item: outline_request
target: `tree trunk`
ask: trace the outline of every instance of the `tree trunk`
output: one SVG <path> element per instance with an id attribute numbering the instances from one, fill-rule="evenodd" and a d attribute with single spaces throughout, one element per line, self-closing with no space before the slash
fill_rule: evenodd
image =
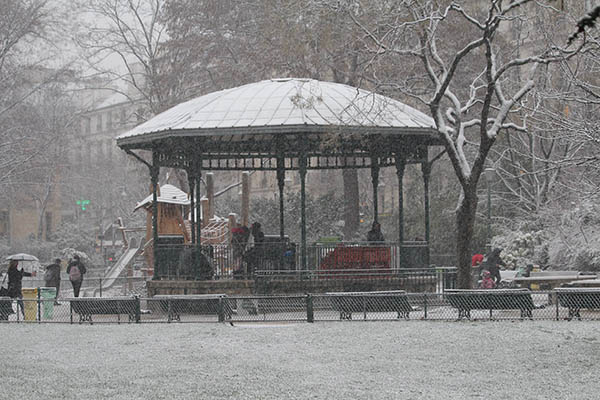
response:
<path id="1" fill-rule="evenodd" d="M 49 228 L 44 226 L 45 222 L 45 218 L 46 210 L 48 206 L 49 199 L 52 191 L 52 184 L 46 186 L 44 195 L 40 200 L 40 208 L 38 211 L 38 225 L 37 240 L 43 240 L 48 238 L 44 238 L 44 231 Z"/>
<path id="2" fill-rule="evenodd" d="M 457 283 L 459 289 L 468 289 L 472 287 L 471 266 L 471 241 L 472 241 L 477 205 L 476 187 L 475 186 L 464 191 L 464 196 L 458 208 L 456 216 L 457 230 L 457 245 L 458 279 Z"/>
<path id="3" fill-rule="evenodd" d="M 357 232 L 359 227 L 359 195 L 358 174 L 356 169 L 343 169 L 344 201 L 344 218 L 345 222 L 344 227 L 344 240 L 351 240 Z"/>

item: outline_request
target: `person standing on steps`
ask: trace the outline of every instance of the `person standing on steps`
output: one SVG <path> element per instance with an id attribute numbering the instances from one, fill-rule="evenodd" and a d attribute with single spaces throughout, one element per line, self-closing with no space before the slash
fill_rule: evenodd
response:
<path id="1" fill-rule="evenodd" d="M 385 240 L 382 232 L 381 231 L 381 226 L 378 222 L 374 221 L 372 224 L 372 228 L 371 229 L 367 234 L 367 242 L 372 243 L 384 242 Z"/>
<path id="2" fill-rule="evenodd" d="M 73 289 L 74 297 L 79 297 L 80 289 L 83 281 L 83 277 L 86 272 L 86 268 L 81 261 L 79 255 L 74 254 L 72 259 L 69 263 L 67 270 Z"/>

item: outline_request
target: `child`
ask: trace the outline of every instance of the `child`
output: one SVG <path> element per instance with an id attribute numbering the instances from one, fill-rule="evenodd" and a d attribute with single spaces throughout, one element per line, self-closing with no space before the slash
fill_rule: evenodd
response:
<path id="1" fill-rule="evenodd" d="M 480 288 L 487 289 L 491 289 L 495 288 L 496 284 L 492 278 L 490 271 L 486 270 L 483 271 L 483 276 L 482 280 L 480 284 Z"/>

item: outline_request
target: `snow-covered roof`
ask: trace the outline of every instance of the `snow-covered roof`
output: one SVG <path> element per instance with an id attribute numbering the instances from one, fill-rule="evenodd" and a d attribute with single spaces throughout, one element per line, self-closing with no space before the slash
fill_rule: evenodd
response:
<path id="1" fill-rule="evenodd" d="M 343 84 L 306 79 L 285 78 L 287 79 L 272 79 L 211 93 L 180 104 L 160 114 L 118 137 L 117 140 L 123 144 L 141 142 L 166 135 L 183 135 L 242 134 L 263 133 L 267 131 L 294 132 L 321 131 L 321 128 L 334 126 L 352 128 L 368 127 L 382 129 L 391 133 L 431 133 L 434 128 L 434 121 L 427 115 L 394 99 Z"/>
<path id="2" fill-rule="evenodd" d="M 172 185 L 167 184 L 160 186 L 160 194 L 158 197 L 158 203 L 165 203 L 183 205 L 189 205 L 190 201 L 187 194 L 178 188 Z M 152 204 L 153 195 L 151 194 L 143 200 L 137 203 L 134 209 L 134 211 L 144 206 Z"/>

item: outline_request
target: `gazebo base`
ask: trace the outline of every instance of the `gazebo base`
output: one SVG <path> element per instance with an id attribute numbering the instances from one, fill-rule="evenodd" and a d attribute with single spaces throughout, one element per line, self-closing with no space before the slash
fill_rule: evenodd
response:
<path id="1" fill-rule="evenodd" d="M 241 280 L 192 281 L 188 280 L 153 280 L 147 282 L 148 296 L 163 295 L 221 294 L 234 295 L 271 295 L 317 293 L 404 290 L 408 292 L 435 292 L 437 279 L 433 276 L 428 278 L 421 277 L 418 281 L 406 278 L 330 279 L 300 280 L 271 279 Z"/>

